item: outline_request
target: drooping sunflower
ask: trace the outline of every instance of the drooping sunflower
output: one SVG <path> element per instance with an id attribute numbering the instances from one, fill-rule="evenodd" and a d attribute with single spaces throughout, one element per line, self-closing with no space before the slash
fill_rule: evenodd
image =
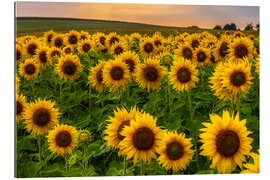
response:
<path id="1" fill-rule="evenodd" d="M 224 69 L 224 75 L 223 73 L 222 79 L 223 87 L 225 87 L 230 91 L 232 91 L 233 95 L 236 95 L 241 92 L 246 93 L 249 91 L 250 86 L 252 82 L 251 81 L 252 78 L 250 74 L 250 68 L 251 70 L 250 64 L 246 58 L 244 58 L 244 62 L 238 63 L 229 63 L 229 68 Z"/>
<path id="2" fill-rule="evenodd" d="M 139 58 L 137 54 L 134 52 L 129 51 L 122 53 L 119 57 L 119 59 L 123 62 L 127 64 L 129 71 L 132 74 L 134 74 L 138 64 L 139 64 Z"/>
<path id="3" fill-rule="evenodd" d="M 120 42 L 115 42 L 111 47 L 110 52 L 111 50 L 111 52 L 114 56 L 118 56 L 127 51 L 128 49 L 128 47 L 126 43 Z"/>
<path id="4" fill-rule="evenodd" d="M 59 62 L 56 66 L 56 71 L 60 77 L 65 79 L 66 80 L 75 80 L 78 76 L 78 72 L 79 74 L 82 70 L 82 66 L 78 57 L 79 56 L 71 55 L 64 55 L 66 56 L 62 56 L 59 60 Z"/>
<path id="5" fill-rule="evenodd" d="M 56 64 L 58 63 L 60 57 L 61 58 L 63 56 L 63 52 L 62 49 L 61 49 L 57 47 L 52 47 L 48 49 L 48 60 L 53 63 Z"/>
<path id="6" fill-rule="evenodd" d="M 163 131 L 156 126 L 156 118 L 152 117 L 150 114 L 144 113 L 142 114 L 137 114 L 136 116 L 136 120 L 131 120 L 129 126 L 125 126 L 121 132 L 120 135 L 121 135 L 125 138 L 119 143 L 119 148 L 122 154 L 126 155 L 128 159 L 133 158 L 133 162 L 135 163 L 139 160 L 140 160 L 144 161 L 142 162 L 151 161 L 152 158 L 156 158 L 156 152 L 159 147 L 160 144 L 163 137 Z"/>
<path id="7" fill-rule="evenodd" d="M 161 155 L 156 159 L 160 162 L 158 163 L 163 166 L 166 170 L 172 169 L 174 173 L 175 172 L 186 169 L 186 168 L 193 156 L 194 152 L 195 151 L 190 148 L 192 147 L 191 138 L 186 138 L 184 133 L 177 134 L 177 132 L 168 132 L 162 139 L 161 143 L 157 152 Z"/>
<path id="8" fill-rule="evenodd" d="M 112 88 L 120 88 L 122 87 L 129 82 L 131 76 L 127 65 L 119 59 L 115 59 L 117 60 L 111 60 L 106 63 L 103 69 L 103 79 L 106 86 Z"/>
<path id="9" fill-rule="evenodd" d="M 231 59 L 237 62 L 245 57 L 249 59 L 253 58 L 252 57 L 253 47 L 252 41 L 247 38 L 246 37 L 244 38 L 237 38 L 231 43 L 229 47 L 230 53 L 228 55 Z"/>
<path id="10" fill-rule="evenodd" d="M 46 39 L 46 44 L 49 45 L 53 42 L 52 41 L 53 37 L 57 34 L 52 30 L 49 31 L 44 33 L 45 41 Z"/>
<path id="11" fill-rule="evenodd" d="M 113 44 L 120 41 L 120 36 L 114 32 L 112 32 L 108 34 L 105 41 L 105 45 L 110 48 Z"/>
<path id="12" fill-rule="evenodd" d="M 49 131 L 49 133 L 47 137 L 48 138 L 49 148 L 50 151 L 59 155 L 69 154 L 73 152 L 74 149 L 77 145 L 78 140 L 77 139 L 78 133 L 75 127 L 68 125 L 63 124 L 65 125 L 60 125 L 56 126 L 53 130 Z"/>
<path id="13" fill-rule="evenodd" d="M 103 81 L 103 69 L 106 63 L 106 61 L 99 61 L 99 62 L 95 67 L 91 67 L 90 71 L 90 75 L 88 77 L 89 80 L 93 85 L 96 89 L 96 90 L 100 92 L 101 91 L 106 87 Z"/>
<path id="14" fill-rule="evenodd" d="M 81 54 L 87 54 L 88 52 L 89 51 L 94 48 L 94 44 L 91 40 L 85 39 L 86 40 L 81 40 L 78 44 L 78 49 Z"/>
<path id="15" fill-rule="evenodd" d="M 68 32 L 65 36 L 65 43 L 66 45 L 70 45 L 74 47 L 77 46 L 78 43 L 80 38 L 80 33 L 74 30 L 72 30 Z"/>
<path id="16" fill-rule="evenodd" d="M 156 52 L 156 48 L 152 39 L 150 38 L 145 38 L 144 40 L 140 42 L 140 51 L 142 56 L 144 57 L 148 57 L 154 55 Z"/>
<path id="17" fill-rule="evenodd" d="M 64 36 L 65 35 L 58 33 L 54 35 L 52 39 L 52 46 L 59 48 L 62 48 L 64 45 Z"/>
<path id="18" fill-rule="evenodd" d="M 39 70 L 39 64 L 32 59 L 26 59 L 25 62 L 20 64 L 19 72 L 21 76 L 22 76 L 28 80 L 29 80 L 38 76 Z"/>
<path id="19" fill-rule="evenodd" d="M 144 63 L 142 63 L 138 64 L 135 74 L 136 80 L 141 88 L 147 88 L 148 92 L 151 89 L 158 89 L 160 86 L 160 82 L 162 78 L 166 73 L 167 72 L 166 68 L 160 65 L 159 60 L 151 58 L 147 58 Z"/>
<path id="20" fill-rule="evenodd" d="M 209 123 L 201 123 L 206 127 L 201 129 L 200 129 L 203 133 L 200 134 L 201 141 L 203 144 L 201 147 L 202 150 L 201 155 L 209 157 L 212 161 L 210 168 L 213 168 L 217 167 L 219 173 L 231 173 L 237 166 L 242 167 L 242 162 L 245 161 L 245 155 L 249 155 L 250 151 L 252 148 L 251 144 L 253 139 L 247 136 L 252 132 L 247 130 L 246 125 L 246 120 L 239 121 L 239 112 L 235 117 L 230 115 L 228 111 L 223 111 L 222 117 L 215 114 L 209 114 L 211 122 Z"/>
<path id="21" fill-rule="evenodd" d="M 231 42 L 230 38 L 227 36 L 223 36 L 218 42 L 216 45 L 216 48 L 214 50 L 214 55 L 218 60 L 223 61 L 228 57 L 229 50 L 229 46 Z"/>
<path id="22" fill-rule="evenodd" d="M 28 41 L 27 40 L 24 46 L 24 51 L 26 55 L 30 56 L 34 56 L 36 54 L 36 50 L 40 48 L 40 42 L 36 39 L 32 39 Z"/>
<path id="23" fill-rule="evenodd" d="M 176 58 L 171 68 L 171 72 L 169 72 L 169 74 L 170 84 L 174 86 L 172 87 L 178 91 L 188 91 L 192 88 L 195 87 L 195 82 L 198 82 L 199 80 L 198 76 L 197 78 L 198 71 L 196 68 L 190 61 L 183 58 Z"/>
<path id="24" fill-rule="evenodd" d="M 26 101 L 25 96 L 17 94 L 16 95 L 16 121 L 17 123 L 20 122 L 24 115 L 25 111 L 27 107 L 27 105 Z"/>
<path id="25" fill-rule="evenodd" d="M 40 47 L 42 48 L 37 49 L 37 51 L 35 57 L 36 62 L 38 62 L 39 63 L 41 67 L 47 67 L 51 62 L 51 58 L 48 57 L 48 49 L 49 51 L 48 47 L 44 46 Z"/>
<path id="26" fill-rule="evenodd" d="M 137 109 L 136 107 L 133 107 L 129 113 L 126 108 L 118 108 L 114 110 L 114 116 L 110 116 L 108 120 L 107 121 L 108 123 L 104 132 L 105 136 L 104 135 L 104 140 L 106 140 L 107 144 L 107 146 L 112 146 L 113 149 L 115 149 L 119 147 L 119 143 L 124 139 L 124 136 L 121 135 L 121 132 L 125 126 L 129 126 L 131 120 L 135 120 L 137 112 L 138 113 L 140 113 Z"/>
<path id="27" fill-rule="evenodd" d="M 175 54 L 180 57 L 182 57 L 188 60 L 193 61 L 194 56 L 194 52 L 192 48 L 192 47 L 187 44 L 182 44 L 184 45 L 178 46 L 180 47 L 175 50 Z"/>
<path id="28" fill-rule="evenodd" d="M 65 46 L 63 49 L 63 53 L 67 55 L 70 54 L 72 54 L 73 50 L 73 47 L 69 45 Z"/>
<path id="29" fill-rule="evenodd" d="M 29 104 L 25 112 L 24 118 L 26 119 L 25 122 L 27 131 L 31 131 L 36 134 L 41 135 L 48 132 L 51 129 L 58 124 L 59 111 L 58 109 L 54 107 L 55 103 L 51 101 L 47 100 L 37 99 L 36 101 Z"/>
<path id="30" fill-rule="evenodd" d="M 205 65 L 209 63 L 210 55 L 210 50 L 206 48 L 202 47 L 197 47 L 194 52 L 194 61 L 196 65 L 197 63 L 197 66 L 200 66 Z"/>
<path id="31" fill-rule="evenodd" d="M 246 169 L 240 172 L 243 173 L 260 173 L 260 155 L 252 152 L 250 155 L 252 157 L 253 161 L 253 163 L 248 163 L 242 165 L 246 168 Z M 260 152 L 259 149 L 258 152 Z"/>
<path id="32" fill-rule="evenodd" d="M 24 53 L 22 48 L 20 47 L 22 46 L 16 45 L 16 52 L 15 56 L 16 60 L 16 63 L 18 66 L 21 61 L 22 61 L 23 57 L 24 54 L 22 53 Z"/>

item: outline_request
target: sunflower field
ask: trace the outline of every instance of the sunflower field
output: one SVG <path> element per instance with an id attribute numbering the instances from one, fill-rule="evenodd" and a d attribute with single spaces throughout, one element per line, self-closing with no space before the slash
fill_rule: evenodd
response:
<path id="1" fill-rule="evenodd" d="M 65 33 L 51 30 L 39 36 L 25 35 L 16 38 L 15 68 L 16 72 L 16 103 L 15 107 L 16 117 L 16 137 L 15 141 L 16 149 L 16 177 L 55 177 L 112 176 L 161 175 L 186 174 L 254 173 L 259 173 L 259 33 L 255 31 L 222 31 L 178 32 L 167 35 L 157 32 L 151 34 L 135 33 L 120 35 L 115 32 L 105 33 L 100 32 L 94 33 L 72 30 Z"/>

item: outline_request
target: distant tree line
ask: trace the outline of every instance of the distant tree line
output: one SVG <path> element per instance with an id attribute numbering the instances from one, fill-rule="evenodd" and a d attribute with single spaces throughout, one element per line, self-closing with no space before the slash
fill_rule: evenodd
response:
<path id="1" fill-rule="evenodd" d="M 214 25 L 216 26 L 212 29 L 217 30 L 241 30 L 238 28 L 237 27 L 235 23 L 230 23 L 232 24 L 225 24 L 223 28 L 222 27 L 221 25 Z M 254 29 L 259 30 L 260 28 L 260 24 L 256 24 L 256 26 L 254 26 L 250 23 L 249 25 L 248 23 L 244 29 L 245 30 L 256 30 Z"/>

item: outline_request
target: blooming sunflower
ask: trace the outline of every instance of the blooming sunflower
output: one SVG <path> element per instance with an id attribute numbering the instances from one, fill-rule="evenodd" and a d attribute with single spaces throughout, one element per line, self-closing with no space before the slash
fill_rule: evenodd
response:
<path id="1" fill-rule="evenodd" d="M 110 124 L 107 124 L 106 129 L 104 132 L 105 136 L 104 135 L 104 140 L 106 140 L 107 144 L 107 146 L 112 146 L 114 150 L 115 149 L 118 148 L 119 143 L 124 139 L 124 136 L 121 135 L 121 132 L 125 126 L 129 126 L 131 120 L 135 120 L 137 112 L 138 113 L 140 113 L 137 109 L 136 107 L 133 107 L 129 113 L 126 108 L 118 108 L 115 110 L 114 111 L 114 116 L 108 117 L 110 118 L 106 121 Z"/>
<path id="2" fill-rule="evenodd" d="M 85 39 L 86 40 L 81 40 L 78 44 L 78 49 L 81 54 L 87 54 L 89 50 L 93 49 L 94 48 L 94 44 L 91 40 Z"/>
<path id="3" fill-rule="evenodd" d="M 135 74 L 136 80 L 141 88 L 147 88 L 147 90 L 154 89 L 158 89 L 160 86 L 160 82 L 162 78 L 166 73 L 167 71 L 165 67 L 161 66 L 158 60 L 150 58 L 147 58 L 144 63 L 138 64 Z"/>
<path id="4" fill-rule="evenodd" d="M 58 33 L 54 35 L 52 39 L 52 46 L 59 48 L 62 48 L 64 45 L 64 36 L 65 35 L 61 34 Z"/>
<path id="5" fill-rule="evenodd" d="M 240 172 L 243 173 L 260 173 L 260 155 L 252 152 L 250 155 L 251 156 L 253 160 L 253 164 L 251 163 L 247 163 L 242 165 L 247 169 Z M 259 153 L 259 150 L 258 151 Z"/>
<path id="6" fill-rule="evenodd" d="M 16 94 L 16 121 L 17 123 L 20 122 L 23 117 L 24 114 L 27 107 L 27 105 L 26 101 L 25 96 Z"/>
<path id="7" fill-rule="evenodd" d="M 133 157 L 134 164 L 135 163 L 139 160 L 140 160 L 144 161 L 142 162 L 151 161 L 152 158 L 156 158 L 156 154 L 155 154 L 163 137 L 163 131 L 156 126 L 156 118 L 153 118 L 150 114 L 144 113 L 142 114 L 137 114 L 136 116 L 136 120 L 131 120 L 129 126 L 125 126 L 121 132 L 120 134 L 121 136 L 125 137 L 119 144 L 119 146 L 121 153 L 127 156 L 127 160 Z"/>
<path id="8" fill-rule="evenodd" d="M 91 37 L 88 32 L 83 31 L 82 29 L 80 32 L 80 34 L 79 39 L 82 40 L 90 39 Z"/>
<path id="9" fill-rule="evenodd" d="M 61 49 L 57 47 L 52 47 L 48 49 L 48 55 L 47 53 L 48 57 L 48 61 L 53 62 L 55 64 L 57 64 L 59 60 L 59 58 L 63 56 L 63 52 L 62 49 Z"/>
<path id="10" fill-rule="evenodd" d="M 237 62 L 237 61 L 241 60 L 245 57 L 249 59 L 253 58 L 252 57 L 253 47 L 252 41 L 247 38 L 246 37 L 244 38 L 237 38 L 231 43 L 229 47 L 230 53 L 228 55 L 231 59 Z"/>
<path id="11" fill-rule="evenodd" d="M 72 54 L 73 50 L 73 47 L 69 45 L 65 46 L 63 49 L 63 53 L 67 55 L 70 54 Z"/>
<path id="12" fill-rule="evenodd" d="M 192 47 L 187 44 L 182 44 L 184 45 L 178 46 L 180 47 L 175 50 L 175 54 L 180 57 L 182 57 L 191 61 L 193 61 L 194 55 L 194 53 Z"/>
<path id="13" fill-rule="evenodd" d="M 210 50 L 206 48 L 202 47 L 197 47 L 194 52 L 194 62 L 199 66 L 204 65 L 209 63 L 210 55 Z"/>
<path id="14" fill-rule="evenodd" d="M 214 55 L 217 59 L 221 61 L 225 60 L 228 56 L 229 50 L 229 46 L 231 42 L 230 38 L 228 37 L 230 36 L 223 36 L 218 42 L 216 45 L 216 48 L 214 50 Z"/>
<path id="15" fill-rule="evenodd" d="M 19 72 L 21 76 L 22 76 L 28 80 L 29 80 L 38 76 L 39 70 L 39 66 L 37 62 L 36 62 L 32 59 L 26 59 L 25 62 L 20 64 Z"/>
<path id="16" fill-rule="evenodd" d="M 185 40 L 189 45 L 190 46 L 194 49 L 192 50 L 194 50 L 199 47 L 201 42 L 200 37 L 201 39 L 200 35 L 201 34 L 195 33 L 193 34 L 192 34 L 186 37 Z"/>
<path id="17" fill-rule="evenodd" d="M 49 45 L 53 42 L 52 41 L 53 37 L 57 34 L 52 30 L 49 31 L 44 33 L 44 37 L 46 41 L 46 44 Z"/>
<path id="18" fill-rule="evenodd" d="M 177 172 L 179 170 L 184 170 L 189 163 L 193 156 L 194 152 L 195 151 L 190 148 L 192 147 L 191 138 L 186 138 L 184 133 L 177 134 L 177 132 L 168 132 L 162 139 L 161 143 L 158 150 L 157 151 L 160 155 L 157 160 L 158 160 L 161 165 L 167 170 L 171 169 L 174 171 L 172 172 Z"/>
<path id="19" fill-rule="evenodd" d="M 89 74 L 88 79 L 89 79 L 91 83 L 92 82 L 94 86 L 99 92 L 103 90 L 105 87 L 105 85 L 103 81 L 103 70 L 104 66 L 106 63 L 106 61 L 99 61 L 99 62 L 95 67 L 91 67 L 90 72 L 90 76 Z"/>
<path id="20" fill-rule="evenodd" d="M 66 45 L 70 45 L 74 47 L 78 44 L 80 37 L 80 33 L 74 30 L 72 30 L 68 32 L 65 36 L 65 43 Z"/>
<path id="21" fill-rule="evenodd" d="M 96 44 L 98 46 L 103 45 L 101 46 L 105 46 L 106 39 L 106 35 L 103 33 L 99 32 L 97 33 L 93 36 Z"/>
<path id="22" fill-rule="evenodd" d="M 49 146 L 49 150 L 54 153 L 61 155 L 68 154 L 72 153 L 77 144 L 77 139 L 78 133 L 75 127 L 68 125 L 63 124 L 65 125 L 60 125 L 56 126 L 53 130 L 49 131 L 48 136 L 47 135 Z"/>
<path id="23" fill-rule="evenodd" d="M 49 130 L 58 124 L 58 122 L 59 112 L 57 108 L 54 108 L 55 104 L 54 102 L 39 99 L 29 104 L 25 112 L 24 118 L 26 119 L 25 124 L 26 124 L 26 128 L 29 132 L 31 131 L 37 134 L 41 135 L 48 132 Z"/>
<path id="24" fill-rule="evenodd" d="M 36 39 L 32 39 L 28 41 L 27 41 L 24 46 L 24 53 L 29 56 L 34 56 L 36 54 L 36 50 L 40 47 L 40 42 Z"/>
<path id="25" fill-rule="evenodd" d="M 44 46 L 40 47 L 42 48 L 37 49 L 36 55 L 34 56 L 36 61 L 40 64 L 41 67 L 47 67 L 51 62 L 51 58 L 48 57 L 48 49 L 49 51 L 48 47 Z"/>
<path id="26" fill-rule="evenodd" d="M 127 64 L 129 71 L 132 74 L 134 74 L 137 66 L 139 63 L 139 58 L 137 54 L 134 52 L 129 51 L 122 53 L 119 57 L 119 59 L 123 62 Z"/>
<path id="27" fill-rule="evenodd" d="M 245 155 L 249 154 L 252 148 L 251 144 L 253 140 L 248 136 L 251 132 L 247 130 L 246 125 L 246 120 L 239 121 L 239 112 L 235 117 L 230 115 L 228 111 L 223 111 L 222 117 L 215 114 L 210 114 L 211 123 L 202 123 L 206 128 L 199 129 L 204 133 L 200 134 L 201 141 L 203 144 L 201 147 L 202 150 L 201 155 L 209 157 L 212 161 L 210 168 L 217 167 L 219 173 L 231 173 L 237 166 L 242 167 L 242 162 L 245 161 Z"/>
<path id="28" fill-rule="evenodd" d="M 105 41 L 105 45 L 108 47 L 110 47 L 115 43 L 120 41 L 120 36 L 114 32 L 112 32 L 108 34 Z"/>
<path id="29" fill-rule="evenodd" d="M 16 63 L 17 65 L 22 61 L 23 57 L 23 53 L 24 53 L 22 48 L 20 47 L 22 46 L 16 45 L 16 52 L 15 57 L 16 55 Z"/>
<path id="30" fill-rule="evenodd" d="M 134 33 L 130 34 L 129 38 L 132 43 L 132 41 L 139 42 L 140 41 L 142 37 L 141 36 L 139 33 Z"/>
<path id="31" fill-rule="evenodd" d="M 155 54 L 156 52 L 156 48 L 152 39 L 150 38 L 145 38 L 144 40 L 140 42 L 140 50 L 141 54 L 143 57 L 147 57 Z"/>
<path id="32" fill-rule="evenodd" d="M 163 48 L 165 41 L 163 36 L 159 33 L 155 33 L 152 37 L 152 39 L 157 50 L 157 52 L 160 52 Z"/>
<path id="33" fill-rule="evenodd" d="M 66 56 L 62 56 L 59 60 L 59 62 L 56 66 L 56 71 L 60 77 L 65 79 L 66 80 L 75 80 L 78 76 L 78 72 L 79 74 L 82 70 L 82 66 L 78 57 L 79 56 L 71 55 L 64 55 Z"/>
<path id="34" fill-rule="evenodd" d="M 178 91 L 181 91 L 186 90 L 184 91 L 189 91 L 190 88 L 195 87 L 195 82 L 199 81 L 198 76 L 197 78 L 198 71 L 195 67 L 190 61 L 186 60 L 183 58 L 179 58 L 175 60 L 171 68 L 171 72 L 169 72 L 169 75 L 170 83 L 174 86 L 172 87 Z"/>
<path id="35" fill-rule="evenodd" d="M 130 79 L 131 76 L 127 65 L 119 59 L 115 59 L 117 60 L 111 60 L 106 63 L 103 69 L 103 79 L 106 86 L 112 88 L 117 88 L 121 87 L 126 84 L 127 84 Z"/>
<path id="36" fill-rule="evenodd" d="M 114 56 L 118 56 L 127 51 L 128 49 L 128 47 L 126 43 L 120 42 L 115 42 L 111 47 L 110 52 L 111 50 L 111 52 Z"/>

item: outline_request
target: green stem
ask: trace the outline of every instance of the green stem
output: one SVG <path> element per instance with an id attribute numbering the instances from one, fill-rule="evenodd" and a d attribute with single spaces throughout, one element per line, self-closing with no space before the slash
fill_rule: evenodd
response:
<path id="1" fill-rule="evenodd" d="M 189 90 L 188 95 L 189 107 L 190 117 L 191 122 L 193 119 L 192 104 L 191 93 Z"/>
<path id="2" fill-rule="evenodd" d="M 144 164 L 142 159 L 141 161 L 140 174 L 142 177 L 144 174 Z"/>
<path id="3" fill-rule="evenodd" d="M 126 155 L 124 156 L 123 165 L 124 163 L 123 168 L 124 168 L 123 175 L 125 176 L 126 175 L 127 167 Z"/>
<path id="4" fill-rule="evenodd" d="M 38 143 L 39 157 L 39 163 L 43 164 L 40 162 L 42 162 L 41 153 L 41 137 L 42 136 L 38 135 Z M 42 174 L 40 169 L 39 174 L 40 172 L 40 177 L 42 177 Z"/>
<path id="5" fill-rule="evenodd" d="M 194 139 L 195 144 L 194 142 L 194 144 L 196 153 L 195 152 L 196 157 L 195 155 L 196 161 L 196 166 L 198 171 L 199 169 L 199 153 L 197 143 L 197 138 L 195 134 L 193 137 Z"/>
<path id="6" fill-rule="evenodd" d="M 67 173 L 68 171 L 68 154 L 66 154 L 64 155 L 65 163 L 65 169 Z"/>
<path id="7" fill-rule="evenodd" d="M 59 103 L 61 106 L 62 100 L 62 81 L 60 81 L 59 88 L 59 92 L 60 90 L 59 95 Z"/>
<path id="8" fill-rule="evenodd" d="M 34 80 L 32 78 L 31 83 L 31 95 L 32 95 L 31 99 L 33 102 L 35 98 L 34 89 Z"/>

